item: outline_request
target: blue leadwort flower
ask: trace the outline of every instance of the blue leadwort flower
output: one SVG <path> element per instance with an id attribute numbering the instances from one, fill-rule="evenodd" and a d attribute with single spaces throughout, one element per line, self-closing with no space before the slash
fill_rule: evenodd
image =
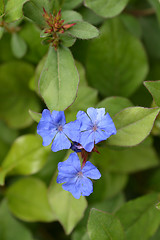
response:
<path id="1" fill-rule="evenodd" d="M 70 138 L 73 141 L 79 142 L 80 132 L 80 122 L 76 120 L 77 121 L 71 122 L 66 124 L 66 121 L 65 116 L 63 111 L 53 111 L 52 114 L 49 110 L 45 109 L 44 109 L 42 113 L 42 117 L 37 127 L 37 132 L 43 139 L 43 146 L 48 146 L 52 141 L 53 140 L 52 146 L 51 148 L 53 152 L 56 152 L 63 149 L 69 149 L 71 146 Z"/>
<path id="2" fill-rule="evenodd" d="M 105 116 L 105 108 L 101 108 L 97 109 L 91 107 L 87 109 L 87 114 L 83 111 L 79 111 L 77 114 L 77 119 L 81 122 L 81 126 L 80 130 L 81 130 L 80 140 L 79 142 L 83 147 L 86 151 L 91 152 L 94 146 L 94 144 L 96 144 L 102 141 L 107 139 L 109 137 L 114 134 L 116 134 L 116 129 L 114 124 L 111 118 L 108 113 Z"/>
<path id="3" fill-rule="evenodd" d="M 79 199 L 81 195 L 84 196 L 89 196 L 93 191 L 93 184 L 91 180 L 88 178 L 94 179 L 98 179 L 102 176 L 101 175 L 99 171 L 91 162 L 87 161 L 84 167 L 81 170 L 81 164 L 77 154 L 75 153 L 71 153 L 69 157 L 66 161 L 62 162 L 59 162 L 58 167 L 59 173 L 57 179 L 57 183 L 64 183 L 62 186 L 63 189 L 72 193 L 73 196 L 77 199 Z"/>

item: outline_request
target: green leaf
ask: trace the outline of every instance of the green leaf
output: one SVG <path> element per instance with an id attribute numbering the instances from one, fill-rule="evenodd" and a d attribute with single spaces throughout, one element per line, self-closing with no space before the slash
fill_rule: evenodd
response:
<path id="1" fill-rule="evenodd" d="M 102 26 L 100 30 L 100 37 L 92 41 L 89 45 L 87 50 L 86 63 L 86 68 L 87 78 L 91 86 L 92 86 L 99 90 L 100 94 L 104 96 L 120 96 L 127 97 L 131 95 L 138 88 L 145 78 L 148 71 L 148 65 L 147 61 L 146 54 L 140 41 L 127 31 L 121 20 L 118 17 L 111 20 L 107 20 Z"/>
<path id="2" fill-rule="evenodd" d="M 74 36 L 81 39 L 91 39 L 97 37 L 99 34 L 99 32 L 97 28 L 90 24 L 86 22 L 82 21 L 80 21 L 76 22 L 76 25 L 75 25 L 66 31 L 73 36 Z"/>
<path id="3" fill-rule="evenodd" d="M 148 1 L 153 7 L 156 11 L 157 17 L 160 25 L 160 4 L 159 0 L 148 0 Z"/>
<path id="4" fill-rule="evenodd" d="M 61 5 L 62 9 L 72 9 L 76 7 L 82 3 L 84 1 L 82 0 L 64 0 L 62 3 L 62 7 Z"/>
<path id="5" fill-rule="evenodd" d="M 0 16 L 3 15 L 5 9 L 4 2 L 3 0 L 0 0 Z"/>
<path id="6" fill-rule="evenodd" d="M 31 110 L 29 110 L 29 113 L 32 118 L 32 119 L 38 123 L 40 120 L 42 116 L 42 114 L 40 113 L 35 112 Z"/>
<path id="7" fill-rule="evenodd" d="M 139 239 L 148 240 L 155 232 L 157 230 L 160 223 L 160 215 L 158 210 L 156 209 L 155 204 L 157 203 L 158 199 L 158 194 L 153 193 L 130 201 L 125 204 L 117 211 L 116 216 L 119 218 L 122 223 L 124 230 L 126 234 L 126 239 L 135 240 L 135 239 Z"/>
<path id="8" fill-rule="evenodd" d="M 11 44 L 12 51 L 14 55 L 14 56 L 18 58 L 22 58 L 26 53 L 27 49 L 27 46 L 24 40 L 16 33 L 14 33 L 13 35 L 12 33 Z"/>
<path id="9" fill-rule="evenodd" d="M 3 36 L 4 30 L 4 27 L 0 27 L 0 40 Z"/>
<path id="10" fill-rule="evenodd" d="M 50 5 L 48 0 L 31 0 L 27 2 L 23 5 L 23 10 L 24 16 L 30 19 L 40 27 L 42 28 L 46 26 L 46 24 L 45 20 L 43 16 L 44 13 L 43 10 L 44 7 L 47 12 L 50 12 Z"/>
<path id="11" fill-rule="evenodd" d="M 77 91 L 79 79 L 78 73 L 74 63 L 74 60 L 69 49 L 65 48 L 59 47 L 57 51 L 54 50 L 54 48 L 50 47 L 46 61 L 42 72 L 41 75 L 39 84 L 40 88 L 40 92 L 47 106 L 50 110 L 51 111 L 56 110 L 60 111 L 65 109 L 70 105 L 72 104 L 75 99 Z"/>
<path id="12" fill-rule="evenodd" d="M 160 238 L 160 226 L 158 230 L 152 238 L 149 239 L 151 240 L 159 240 Z"/>
<path id="13" fill-rule="evenodd" d="M 128 0 L 120 0 L 122 1 L 116 0 L 85 0 L 85 3 L 86 7 L 90 8 L 97 14 L 103 17 L 109 18 L 113 17 L 117 15 L 121 12 L 123 11 L 123 10 L 126 6 L 128 2 Z"/>
<path id="14" fill-rule="evenodd" d="M 35 94 L 35 93 L 30 90 L 28 86 L 28 82 L 31 77 L 34 73 L 32 65 L 28 64 L 29 63 L 15 61 L 13 62 L 9 62 L 5 63 L 0 66 L 0 73 L 1 71 L 0 78 L 1 85 L 0 92 L 0 101 L 4 103 L 0 105 L 0 116 L 10 127 L 18 129 L 23 128 L 28 126 L 33 122 L 28 112 L 29 109 L 33 109 L 35 111 L 39 111 L 40 109 L 39 100 Z"/>
<path id="15" fill-rule="evenodd" d="M 62 225 L 66 233 L 66 234 L 70 234 L 73 229 L 79 221 L 80 221 L 84 214 L 84 212 L 87 206 L 87 202 L 85 198 L 81 196 L 80 199 L 75 199 L 70 192 L 63 190 L 61 184 L 57 184 L 56 181 L 56 176 L 54 177 L 49 189 L 49 198 L 50 204 L 54 213 L 56 214 L 57 218 L 57 219 Z"/>
<path id="16" fill-rule="evenodd" d="M 134 36 L 138 38 L 141 38 L 142 36 L 142 31 L 141 26 L 139 22 L 135 17 L 128 14 L 121 14 L 120 16 L 124 24 L 130 33 Z"/>
<path id="17" fill-rule="evenodd" d="M 14 215 L 22 220 L 27 221 L 32 221 L 30 222 L 38 221 L 49 222 L 55 220 L 55 216 L 53 214 L 52 210 L 48 201 L 47 190 L 46 186 L 45 185 L 41 180 L 31 177 L 29 178 L 25 178 L 18 181 L 11 185 L 7 191 L 7 195 L 6 195 L 8 203 L 9 208 Z"/>
<path id="18" fill-rule="evenodd" d="M 144 84 L 147 89 L 148 89 L 152 96 L 157 106 L 160 107 L 160 97 L 159 99 L 160 93 L 160 81 L 145 81 Z"/>
<path id="19" fill-rule="evenodd" d="M 145 170 L 159 165 L 159 160 L 156 152 L 152 145 L 153 145 L 152 141 L 150 142 L 147 138 L 144 142 L 137 146 L 128 148 L 113 149 L 108 147 L 103 148 L 99 149 L 100 153 L 100 155 L 97 154 L 92 156 L 95 161 L 95 165 L 99 165 L 102 169 L 105 169 L 111 172 L 124 173 L 133 173 L 139 171 Z M 105 159 L 105 161 L 101 161 L 101 159 Z"/>
<path id="20" fill-rule="evenodd" d="M 42 46 L 41 42 L 40 33 L 39 29 L 32 23 L 28 23 L 24 25 L 22 29 L 19 33 L 19 35 L 23 38 L 27 45 L 27 52 L 25 56 L 24 55 L 24 59 L 30 62 L 35 64 L 35 65 L 39 63 L 40 59 L 44 56 L 48 49 L 48 46 Z"/>
<path id="21" fill-rule="evenodd" d="M 18 19 L 22 18 L 23 14 L 22 10 L 23 4 L 28 0 L 8 0 L 5 7 L 5 21 L 8 22 L 12 22 L 18 20 Z"/>
<path id="22" fill-rule="evenodd" d="M 83 20 L 81 14 L 78 13 L 78 12 L 70 10 L 64 10 L 66 11 L 62 11 L 62 18 L 65 22 L 66 23 L 74 22 L 75 21 L 82 21 Z"/>
<path id="23" fill-rule="evenodd" d="M 18 240 L 22 240 L 22 236 L 23 236 L 23 240 L 33 240 L 33 238 L 30 231 L 20 222 L 15 219 L 10 213 L 8 209 L 6 201 L 4 200 L 5 201 L 1 202 L 0 209 L 0 239 L 7 240 L 11 240 L 15 239 Z"/>
<path id="24" fill-rule="evenodd" d="M 48 155 L 50 151 L 50 147 L 46 148 L 42 146 L 42 141 L 40 137 L 35 135 L 30 134 L 19 137 L 19 138 L 14 142 L 11 148 L 3 162 L 0 171 L 0 184 L 2 185 L 4 184 L 5 176 L 9 174 L 11 175 L 14 174 L 18 174 L 27 175 L 35 173 L 41 169 L 44 165 L 47 159 Z"/>
<path id="25" fill-rule="evenodd" d="M 88 233 L 91 240 L 124 240 L 124 234 L 122 226 L 119 220 L 115 217 L 110 214 L 100 211 L 96 209 L 92 209 L 90 213 L 89 219 L 88 222 Z"/>
<path id="26" fill-rule="evenodd" d="M 117 131 L 116 135 L 111 136 L 108 140 L 109 145 L 120 146 L 134 146 L 138 144 L 144 140 L 150 133 L 152 129 L 155 119 L 159 113 L 159 109 L 157 108 L 152 108 L 154 109 L 149 108 L 137 107 L 129 107 L 131 108 L 124 109 L 113 118 L 114 123 L 116 127 Z"/>
<path id="27" fill-rule="evenodd" d="M 105 108 L 106 110 L 110 115 L 112 117 L 117 113 L 124 109 L 125 108 L 130 107 L 134 106 L 133 105 L 129 99 L 122 97 L 108 97 L 97 104 L 96 107 L 101 108 Z"/>
<path id="28" fill-rule="evenodd" d="M 62 34 L 60 37 L 60 41 L 62 45 L 66 47 L 70 47 L 75 43 L 76 39 L 76 38 L 73 37 L 66 32 L 67 33 Z"/>
<path id="29" fill-rule="evenodd" d="M 80 62 L 76 61 L 75 64 L 79 74 L 80 79 L 79 83 L 79 87 L 83 86 L 87 86 L 88 84 L 87 83 L 85 69 L 84 67 Z"/>

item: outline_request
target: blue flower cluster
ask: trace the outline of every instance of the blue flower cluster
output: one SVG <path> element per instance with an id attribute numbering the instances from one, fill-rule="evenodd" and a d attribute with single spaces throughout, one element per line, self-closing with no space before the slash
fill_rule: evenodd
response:
<path id="1" fill-rule="evenodd" d="M 42 117 L 37 127 L 37 132 L 43 139 L 43 146 L 47 146 L 52 143 L 51 149 L 54 152 L 65 149 L 71 149 L 75 152 L 70 154 L 69 158 L 65 161 L 58 164 L 58 168 L 59 172 L 57 179 L 57 183 L 63 183 L 62 188 L 67 191 L 71 192 L 74 197 L 78 199 L 81 195 L 84 196 L 89 196 L 93 191 L 93 185 L 91 179 L 99 179 L 101 175 L 98 169 L 90 162 L 84 157 L 82 165 L 81 164 L 77 153 L 82 151 L 91 152 L 94 150 L 95 144 L 105 140 L 112 135 L 116 133 L 116 129 L 112 120 L 108 113 L 105 114 L 105 108 L 93 108 L 91 107 L 87 109 L 87 114 L 83 111 L 79 111 L 77 114 L 77 120 L 66 124 L 65 116 L 63 111 L 55 111 L 51 112 L 45 108 L 42 113 Z M 83 153 L 82 159 L 84 155 Z"/>

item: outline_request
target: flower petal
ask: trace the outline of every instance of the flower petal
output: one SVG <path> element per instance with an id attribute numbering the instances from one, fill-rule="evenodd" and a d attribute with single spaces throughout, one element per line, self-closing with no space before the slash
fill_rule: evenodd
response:
<path id="1" fill-rule="evenodd" d="M 116 129 L 112 119 L 109 114 L 108 112 L 101 120 L 98 124 L 98 127 L 102 130 L 103 130 L 111 135 L 116 134 Z"/>
<path id="2" fill-rule="evenodd" d="M 59 162 L 58 164 L 58 168 L 59 172 L 63 172 L 69 174 L 77 174 L 80 170 L 81 172 L 81 166 L 80 161 L 77 154 L 75 153 L 71 153 L 68 159 L 63 162 Z"/>
<path id="3" fill-rule="evenodd" d="M 82 196 L 89 196 L 93 191 L 93 184 L 91 180 L 85 177 L 84 177 L 80 179 L 81 185 L 81 190 Z"/>
<path id="4" fill-rule="evenodd" d="M 52 118 L 52 122 L 56 125 L 62 125 L 62 126 L 66 123 L 65 114 L 64 116 L 64 111 L 55 111 L 55 109 L 52 113 L 51 118 Z"/>
<path id="5" fill-rule="evenodd" d="M 90 130 L 91 129 L 93 125 L 91 120 L 88 116 L 84 111 L 79 111 L 77 114 L 77 121 L 78 119 L 81 123 L 80 131 L 81 129 L 81 131 Z"/>
<path id="6" fill-rule="evenodd" d="M 52 146 L 51 148 L 53 152 L 57 152 L 57 151 L 65 149 L 69 149 L 71 147 L 71 143 L 70 142 L 63 132 L 58 132 L 55 137 L 53 141 Z"/>
<path id="7" fill-rule="evenodd" d="M 88 160 L 82 170 L 83 175 L 86 177 L 88 177 L 92 179 L 99 179 L 101 176 L 101 174 L 97 168 L 89 161 Z"/>
<path id="8" fill-rule="evenodd" d="M 97 131 L 95 131 L 95 136 L 94 134 L 95 140 L 95 144 L 96 144 L 107 139 L 109 137 L 110 137 L 111 134 L 101 130 L 102 129 L 97 129 Z"/>
<path id="9" fill-rule="evenodd" d="M 62 185 L 62 188 L 67 191 L 71 192 L 73 196 L 77 199 L 79 199 L 81 195 L 81 182 L 78 177 L 74 179 L 73 179 L 70 181 Z"/>
<path id="10" fill-rule="evenodd" d="M 80 123 L 81 125 L 80 121 L 76 120 L 73 122 L 72 122 L 65 124 L 63 128 L 63 132 L 67 135 L 67 137 L 73 141 L 78 142 L 79 142 L 80 136 Z"/>
<path id="11" fill-rule="evenodd" d="M 81 132 L 80 143 L 86 151 L 91 152 L 94 146 L 94 132 L 91 130 L 87 131 Z"/>
<path id="12" fill-rule="evenodd" d="M 100 120 L 101 122 L 101 118 L 104 116 L 105 112 L 105 108 L 98 108 L 100 109 L 91 107 L 87 109 L 87 113 L 92 121 L 94 125 L 95 124 L 98 123 Z"/>

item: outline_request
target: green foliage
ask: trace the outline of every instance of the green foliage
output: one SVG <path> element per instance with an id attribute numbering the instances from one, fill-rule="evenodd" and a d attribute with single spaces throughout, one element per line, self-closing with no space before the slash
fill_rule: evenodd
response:
<path id="1" fill-rule="evenodd" d="M 40 221 L 49 222 L 55 220 L 56 218 L 53 213 L 50 205 L 48 199 L 47 193 L 47 189 L 44 183 L 40 180 L 36 178 L 31 177 L 29 178 L 25 178 L 18 181 L 12 185 L 10 187 L 7 191 L 7 199 L 9 208 L 14 215 L 19 218 L 26 221 Z"/>
<path id="2" fill-rule="evenodd" d="M 75 99 L 77 91 L 79 79 L 77 70 L 76 69 L 71 53 L 69 49 L 63 47 L 58 49 L 59 50 L 55 51 L 54 48 L 50 47 L 46 61 L 41 75 L 39 84 L 40 88 L 40 92 L 46 104 L 50 110 L 50 111 L 57 110 L 63 110 L 72 104 Z M 67 93 L 69 92 L 70 94 Z"/>
<path id="3" fill-rule="evenodd" d="M 88 80 L 90 84 L 98 90 L 104 96 L 117 96 L 129 97 L 140 85 L 145 78 L 148 71 L 148 67 L 146 55 L 142 45 L 140 41 L 133 36 L 127 31 L 120 18 L 114 18 L 114 19 L 106 21 L 102 26 L 100 30 L 100 37 L 92 41 L 89 45 L 86 63 L 86 67 Z"/>
<path id="4" fill-rule="evenodd" d="M 29 134 L 27 135 L 21 136 L 20 138 L 16 139 L 7 155 L 2 164 L 0 171 L 0 184 L 3 185 L 4 183 L 5 176 L 8 174 L 16 174 L 29 175 L 34 173 L 40 170 L 44 165 L 47 159 L 47 156 L 50 150 L 49 148 L 45 148 L 42 146 L 42 142 L 40 138 L 39 137 L 34 135 Z"/>
<path id="5" fill-rule="evenodd" d="M 65 240 L 111 240 L 160 240 L 160 200 L 159 196 L 160 188 L 160 102 L 159 98 L 160 94 L 160 4 L 158 0 L 83 0 L 0 0 L 0 186 L 0 240 L 48 240 L 52 239 Z M 117 134 L 112 136 L 105 141 L 96 144 L 95 152 L 89 153 L 87 159 L 99 169 L 102 177 L 97 181 L 93 181 L 93 193 L 87 197 L 74 198 L 71 193 L 62 189 L 62 184 L 57 184 L 57 164 L 67 159 L 72 150 L 55 152 L 51 152 L 51 144 L 45 148 L 42 144 L 42 138 L 36 134 L 37 130 L 37 124 L 41 118 L 43 109 L 56 110 L 64 110 L 67 123 L 75 120 L 78 111 L 86 111 L 89 107 L 104 108 L 112 118 L 117 130 Z M 78 153 L 82 164 L 83 159 L 82 153 Z"/>
<path id="6" fill-rule="evenodd" d="M 117 15 L 124 9 L 128 2 L 128 0 L 121 0 L 123 1 L 115 0 L 93 0 L 95 1 L 89 0 L 85 0 L 85 5 L 93 10 L 97 14 L 103 17 L 109 18 L 113 17 Z"/>
<path id="7" fill-rule="evenodd" d="M 124 230 L 126 234 L 126 239 L 134 240 L 135 239 L 143 239 L 145 240 L 152 236 L 158 228 L 158 227 L 160 223 L 160 215 L 158 211 L 155 206 L 155 202 L 156 204 L 158 200 L 158 194 L 150 194 L 134 200 L 130 201 L 123 206 L 117 211 L 116 215 L 120 220 L 123 226 Z"/>
<path id="8" fill-rule="evenodd" d="M 23 235 L 23 240 L 33 240 L 33 238 L 31 232 L 21 223 L 14 218 L 9 211 L 7 205 L 6 201 L 2 201 L 0 207 L 0 238 L 4 240 L 11 240 L 15 239 L 17 240 L 21 240 L 21 239 Z M 6 229 L 9 229 L 9 231 L 6 231 Z"/>
<path id="9" fill-rule="evenodd" d="M 144 140 L 150 133 L 154 123 L 155 119 L 159 113 L 159 109 L 158 108 L 148 109 L 150 108 L 132 107 L 130 108 L 124 109 L 124 110 L 120 112 L 113 118 L 117 131 L 116 135 L 111 136 L 108 141 L 109 145 L 120 146 L 133 146 L 138 144 Z M 142 128 L 142 125 L 146 127 Z"/>
<path id="10" fill-rule="evenodd" d="M 123 228 L 119 220 L 115 217 L 111 215 L 101 211 L 94 209 L 92 209 L 90 213 L 89 219 L 88 222 L 88 233 L 90 237 L 91 240 L 111 240 L 109 239 L 118 240 L 124 240 L 124 235 Z"/>

